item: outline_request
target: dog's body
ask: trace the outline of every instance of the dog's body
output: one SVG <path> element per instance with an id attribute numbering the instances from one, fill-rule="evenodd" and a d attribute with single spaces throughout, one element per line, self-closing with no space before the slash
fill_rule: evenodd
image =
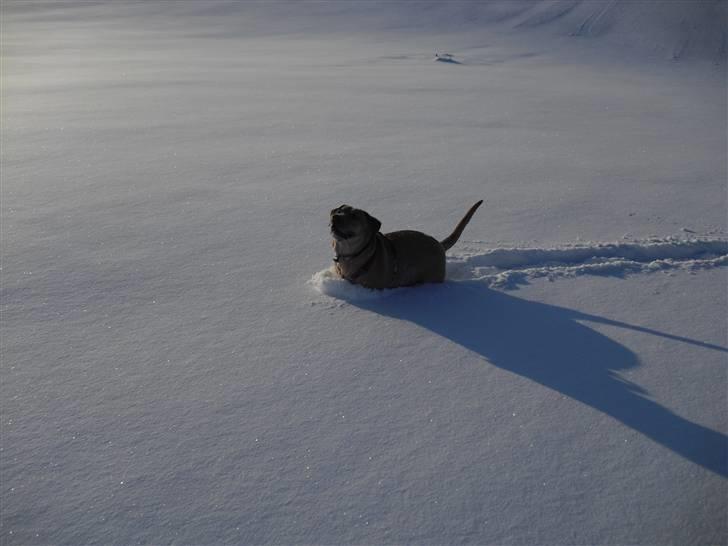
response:
<path id="1" fill-rule="evenodd" d="M 343 205 L 331 211 L 331 230 L 335 252 L 335 268 L 339 275 L 353 283 L 370 288 L 379 289 L 413 285 L 423 283 L 436 283 L 443 282 L 445 278 L 445 251 L 455 244 L 470 219 L 482 202 L 478 201 L 458 224 L 452 234 L 441 242 L 426 234 L 412 230 L 399 231 L 383 234 L 379 232 L 381 222 L 364 211 L 347 205 Z"/>

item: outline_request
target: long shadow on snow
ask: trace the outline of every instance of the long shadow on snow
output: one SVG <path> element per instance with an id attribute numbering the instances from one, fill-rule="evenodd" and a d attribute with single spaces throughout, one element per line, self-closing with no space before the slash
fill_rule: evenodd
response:
<path id="1" fill-rule="evenodd" d="M 527 378 L 599 410 L 685 458 L 721 476 L 728 476 L 728 438 L 722 434 L 687 420 L 646 397 L 646 392 L 638 386 L 620 378 L 618 371 L 638 366 L 640 362 L 634 352 L 577 321 L 587 321 L 627 328 L 692 344 L 711 350 L 728 352 L 726 348 L 618 322 L 568 309 L 521 299 L 489 289 L 478 283 L 462 281 L 399 291 L 386 298 L 352 303 L 362 308 L 384 315 L 410 321 L 481 355 L 494 365 Z"/>

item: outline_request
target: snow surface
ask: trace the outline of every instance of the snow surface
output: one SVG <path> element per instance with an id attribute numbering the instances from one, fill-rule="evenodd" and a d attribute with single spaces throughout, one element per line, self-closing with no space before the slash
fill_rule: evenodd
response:
<path id="1" fill-rule="evenodd" d="M 725 544 L 728 536 L 726 213 L 726 2 L 577 1 L 227 2 L 2 2 L 2 317 L 0 404 L 0 542 L 4 544 Z M 343 202 L 366 209 L 383 222 L 383 230 L 419 229 L 442 239 L 476 199 L 486 200 L 448 257 L 448 283 L 374 292 L 332 277 L 327 211 Z M 458 63 L 432 62 L 443 51 Z"/>

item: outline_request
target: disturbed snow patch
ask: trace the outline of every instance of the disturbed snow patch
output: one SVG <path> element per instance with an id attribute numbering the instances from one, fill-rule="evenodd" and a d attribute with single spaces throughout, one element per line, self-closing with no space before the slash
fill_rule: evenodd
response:
<path id="1" fill-rule="evenodd" d="M 623 276 L 630 274 L 680 269 L 690 271 L 728 265 L 728 240 L 700 238 L 690 239 L 667 238 L 642 241 L 611 243 L 590 243 L 563 245 L 551 248 L 498 248 L 455 256 L 448 259 L 448 277 L 452 279 L 480 280 L 490 287 L 508 289 L 513 288 L 537 278 L 553 279 L 586 275 Z"/>
<path id="2" fill-rule="evenodd" d="M 356 285 L 338 276 L 332 268 L 328 268 L 314 274 L 308 282 L 318 291 L 323 294 L 334 298 L 349 301 L 360 301 L 384 298 L 399 289 L 375 290 Z"/>
<path id="3" fill-rule="evenodd" d="M 436 53 L 433 60 L 435 61 L 454 64 L 462 64 L 457 60 L 456 60 L 452 54 L 448 53 Z"/>

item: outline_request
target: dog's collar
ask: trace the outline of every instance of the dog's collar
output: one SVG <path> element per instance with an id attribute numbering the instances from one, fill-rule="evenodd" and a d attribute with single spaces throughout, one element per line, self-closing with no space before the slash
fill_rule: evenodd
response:
<path id="1" fill-rule="evenodd" d="M 369 258 L 352 274 L 341 275 L 350 282 L 354 282 L 368 271 L 377 255 L 376 249 Z M 371 247 L 373 241 L 376 246 L 376 237 L 377 233 L 375 232 L 361 250 L 353 254 L 345 255 L 336 255 L 333 259 L 335 263 L 339 263 L 342 260 L 351 260 L 363 254 L 367 249 Z"/>
<path id="2" fill-rule="evenodd" d="M 376 238 L 377 233 L 375 231 L 365 245 L 358 252 L 351 254 L 337 254 L 332 260 L 337 263 L 344 259 L 346 260 L 355 258 L 361 255 L 368 249 L 371 244 Z"/>
<path id="3" fill-rule="evenodd" d="M 364 264 L 352 274 L 348 275 L 341 275 L 350 282 L 356 282 L 357 279 L 368 272 L 377 255 L 376 250 Z M 381 240 L 383 245 L 389 247 L 392 263 L 392 274 L 395 278 L 398 273 L 398 264 L 395 247 L 389 239 L 385 236 L 381 238 Z M 359 256 L 370 245 L 372 240 L 376 240 L 376 232 L 371 240 L 365 245 L 363 249 L 351 257 Z M 339 255 L 333 260 L 338 263 L 339 261 Z"/>

